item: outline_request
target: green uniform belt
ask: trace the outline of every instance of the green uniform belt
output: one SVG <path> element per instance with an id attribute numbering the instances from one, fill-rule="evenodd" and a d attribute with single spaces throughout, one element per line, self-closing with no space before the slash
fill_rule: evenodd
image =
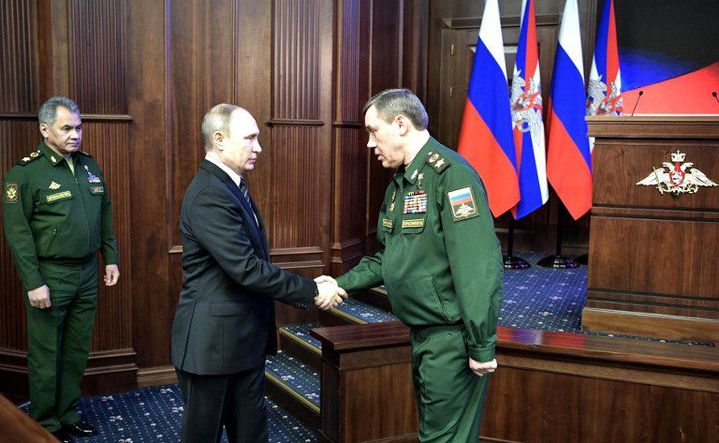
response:
<path id="1" fill-rule="evenodd" d="M 93 260 L 96 256 L 96 254 L 91 254 L 84 257 L 76 258 L 56 258 L 38 257 L 39 261 L 47 263 L 53 263 L 75 265 L 80 265 L 85 264 Z"/>

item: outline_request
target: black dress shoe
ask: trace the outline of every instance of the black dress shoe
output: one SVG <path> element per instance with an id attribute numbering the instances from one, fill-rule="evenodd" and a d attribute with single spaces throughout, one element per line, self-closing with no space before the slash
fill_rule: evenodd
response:
<path id="1" fill-rule="evenodd" d="M 76 436 L 84 437 L 97 435 L 96 429 L 91 425 L 87 423 L 82 421 L 77 422 L 69 425 L 64 425 L 62 429 L 70 434 Z"/>
<path id="2" fill-rule="evenodd" d="M 62 443 L 73 443 L 74 441 L 73 437 L 72 437 L 64 428 L 57 431 L 53 432 L 52 433 L 53 436 Z"/>

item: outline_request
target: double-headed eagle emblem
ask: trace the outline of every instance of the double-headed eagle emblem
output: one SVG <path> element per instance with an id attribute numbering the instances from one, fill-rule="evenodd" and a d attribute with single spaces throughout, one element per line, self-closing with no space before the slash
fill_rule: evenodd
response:
<path id="1" fill-rule="evenodd" d="M 650 186 L 655 186 L 661 194 L 669 193 L 675 198 L 684 193 L 696 193 L 700 187 L 714 187 L 719 185 L 710 179 L 702 172 L 694 167 L 694 163 L 690 162 L 684 162 L 686 155 L 678 150 L 671 154 L 671 162 L 663 162 L 661 168 L 652 168 L 654 171 L 645 178 L 635 184 L 639 185 Z"/>

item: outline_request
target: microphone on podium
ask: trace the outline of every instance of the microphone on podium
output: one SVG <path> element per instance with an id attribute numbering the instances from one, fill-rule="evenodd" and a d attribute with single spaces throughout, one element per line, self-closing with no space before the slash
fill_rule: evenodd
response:
<path id="1" fill-rule="evenodd" d="M 717 91 L 712 91 L 712 95 L 719 104 L 719 99 Z"/>
<path id="2" fill-rule="evenodd" d="M 640 90 L 631 114 L 631 116 L 634 116 L 635 111 L 641 98 L 644 93 L 643 90 Z"/>

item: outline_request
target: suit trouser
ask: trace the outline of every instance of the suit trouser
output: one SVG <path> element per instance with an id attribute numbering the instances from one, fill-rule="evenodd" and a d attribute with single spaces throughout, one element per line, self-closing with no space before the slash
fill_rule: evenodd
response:
<path id="1" fill-rule="evenodd" d="M 179 384 L 183 394 L 184 408 L 182 430 L 182 443 L 197 443 L 220 442 L 224 425 L 226 429 L 229 443 L 267 442 L 267 414 L 264 395 L 264 366 L 248 370 L 236 374 L 224 375 L 198 375 L 176 369 Z"/>
<path id="2" fill-rule="evenodd" d="M 467 333 L 463 325 L 431 327 L 411 330 L 413 380 L 420 422 L 418 434 L 419 442 L 448 443 L 470 442 L 477 443 L 479 436 L 485 395 L 489 376 L 478 377 L 469 369 L 467 347 Z"/>
<path id="3" fill-rule="evenodd" d="M 79 419 L 75 408 L 81 396 L 81 383 L 87 362 L 96 312 L 98 284 L 98 259 L 94 256 L 83 263 L 76 261 L 40 261 L 40 271 L 50 291 L 51 307 L 46 309 L 33 308 L 25 296 L 28 333 L 28 370 L 30 393 L 30 415 L 50 432 L 58 431 L 62 425 L 75 424 Z"/>

